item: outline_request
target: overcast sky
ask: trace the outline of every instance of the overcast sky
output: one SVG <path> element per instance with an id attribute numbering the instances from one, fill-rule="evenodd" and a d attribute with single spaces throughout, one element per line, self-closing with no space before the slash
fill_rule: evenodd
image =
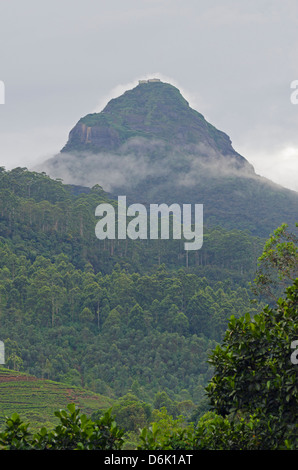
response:
<path id="1" fill-rule="evenodd" d="M 230 136 L 234 148 L 254 165 L 256 172 L 298 192 L 298 104 L 291 103 L 291 83 L 298 78 L 298 0 L 49 0 L 0 0 L 0 79 L 5 85 L 5 104 L 0 104 L 0 165 L 10 169 L 20 165 L 30 169 L 61 150 L 68 138 L 68 133 L 80 118 L 88 113 L 101 110 L 108 100 L 135 86 L 140 78 L 156 76 L 178 87 L 191 106 L 203 114 L 207 120 Z"/>

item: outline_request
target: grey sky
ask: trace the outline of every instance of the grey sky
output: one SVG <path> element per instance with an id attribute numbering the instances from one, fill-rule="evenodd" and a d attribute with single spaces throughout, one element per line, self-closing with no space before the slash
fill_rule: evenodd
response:
<path id="1" fill-rule="evenodd" d="M 139 78 L 155 75 L 177 86 L 193 108 L 201 112 L 210 122 L 230 136 L 235 149 L 253 164 L 257 172 L 287 187 L 298 190 L 298 106 L 291 103 L 291 81 L 298 79 L 298 0 L 292 0 L 113 0 L 9 0 L 0 0 L 0 80 L 4 81 L 6 89 L 6 105 L 0 105 L 0 165 L 10 169 L 18 165 L 31 167 L 58 152 L 66 143 L 69 131 L 82 116 L 100 109 L 111 98 L 134 86 Z"/>

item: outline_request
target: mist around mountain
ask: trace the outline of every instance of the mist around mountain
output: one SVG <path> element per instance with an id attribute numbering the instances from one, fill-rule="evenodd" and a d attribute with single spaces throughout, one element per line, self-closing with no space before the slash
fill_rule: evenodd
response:
<path id="1" fill-rule="evenodd" d="M 120 195 L 126 195 L 128 201 L 146 204 L 155 203 L 204 204 L 204 221 L 209 226 L 219 225 L 228 228 L 245 229 L 256 235 L 268 236 L 274 228 L 284 222 L 294 225 L 298 207 L 298 194 L 256 174 L 252 165 L 233 148 L 230 137 L 205 120 L 204 116 L 190 107 L 177 88 L 169 84 L 161 82 L 142 83 L 117 98 L 111 100 L 101 112 L 90 114 L 80 119 L 70 132 L 68 141 L 59 154 L 45 162 L 38 168 L 55 178 L 62 178 L 64 182 L 89 187 L 99 184 L 113 199 Z"/>

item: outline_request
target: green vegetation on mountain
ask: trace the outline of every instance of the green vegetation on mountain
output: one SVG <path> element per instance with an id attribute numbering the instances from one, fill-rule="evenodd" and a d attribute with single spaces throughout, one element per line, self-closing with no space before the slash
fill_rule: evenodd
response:
<path id="1" fill-rule="evenodd" d="M 97 239 L 94 232 L 95 224 L 94 209 L 104 198 L 102 191 L 96 189 L 88 194 L 74 196 L 60 183 L 24 170 L 14 170 L 1 176 L 12 189 L 3 189 L 1 255 L 1 334 L 7 348 L 7 362 L 12 365 L 11 354 L 20 357 L 25 370 L 35 375 L 87 386 L 97 392 L 119 395 L 129 390 L 136 377 L 145 394 L 153 395 L 161 386 L 176 394 L 187 387 L 191 397 L 200 396 L 201 382 L 211 375 L 205 365 L 206 353 L 223 334 L 231 312 L 240 315 L 243 308 L 251 309 L 247 283 L 249 273 L 253 273 L 260 241 L 240 232 L 226 232 L 218 229 L 206 234 L 206 246 L 197 259 L 195 255 L 188 257 L 189 268 L 185 271 L 185 253 L 180 243 L 142 243 L 123 241 L 122 246 L 113 240 L 108 243 Z M 40 200 L 43 186 L 52 184 L 51 201 Z M 195 351 L 200 352 L 201 360 L 189 361 Z M 233 273 L 234 279 L 227 282 L 226 273 Z M 40 181 L 35 194 L 34 178 Z M 186 363 L 189 373 L 184 379 Z M 251 265 L 244 265 L 249 256 Z M 31 181 L 30 198 L 27 187 Z"/>
<path id="2" fill-rule="evenodd" d="M 263 242 L 242 231 L 228 232 L 219 228 L 206 231 L 204 247 L 200 252 L 190 254 L 187 261 L 183 246 L 180 241 L 166 241 L 98 240 L 95 236 L 95 206 L 108 199 L 100 187 L 95 187 L 88 193 L 74 194 L 73 189 L 43 175 L 21 168 L 1 173 L 1 217 L 0 262 L 1 340 L 5 342 L 7 366 L 25 371 L 35 376 L 84 387 L 112 398 L 119 398 L 131 390 L 138 398 L 152 402 L 160 391 L 165 391 L 170 399 L 178 403 L 188 399 L 198 404 L 204 397 L 204 387 L 212 374 L 206 362 L 208 353 L 223 336 L 231 313 L 239 317 L 243 310 L 254 311 L 248 284 L 254 272 Z"/>
<path id="3" fill-rule="evenodd" d="M 119 97 L 110 101 L 102 112 L 90 114 L 82 118 L 71 132 L 69 141 L 62 151 L 67 152 L 89 149 L 93 151 L 114 150 L 132 137 L 139 137 L 160 139 L 168 144 L 185 145 L 195 144 L 206 142 L 219 151 L 231 151 L 236 155 L 231 146 L 229 137 L 206 121 L 200 113 L 191 108 L 178 89 L 171 85 L 161 82 L 141 85 L 127 91 Z M 238 160 L 242 160 L 240 154 Z"/>

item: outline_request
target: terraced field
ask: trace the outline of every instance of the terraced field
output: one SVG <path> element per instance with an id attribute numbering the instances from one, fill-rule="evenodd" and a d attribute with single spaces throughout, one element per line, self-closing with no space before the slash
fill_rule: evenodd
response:
<path id="1" fill-rule="evenodd" d="M 4 426 L 6 416 L 10 416 L 16 411 L 24 421 L 30 422 L 30 430 L 36 430 L 43 426 L 50 428 L 59 422 L 54 415 L 55 411 L 61 408 L 66 408 L 68 403 L 76 403 L 83 413 L 89 415 L 96 410 L 109 408 L 112 404 L 112 400 L 107 397 L 87 391 L 81 388 L 47 380 L 40 379 L 20 372 L 14 371 L 0 367 L 0 431 Z"/>

